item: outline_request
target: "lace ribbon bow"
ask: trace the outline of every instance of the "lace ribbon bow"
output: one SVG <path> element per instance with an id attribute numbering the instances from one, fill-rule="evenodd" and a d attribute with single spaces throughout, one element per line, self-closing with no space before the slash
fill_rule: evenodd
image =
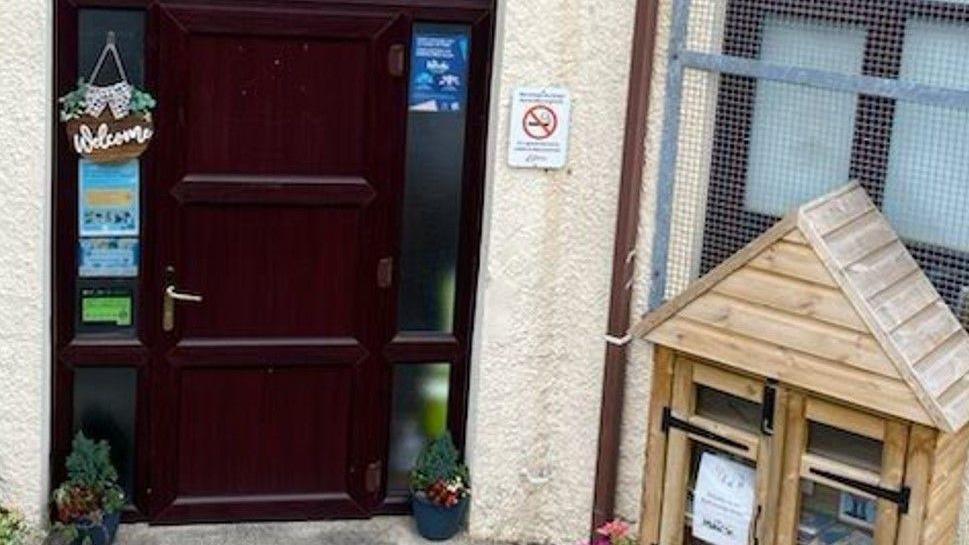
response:
<path id="1" fill-rule="evenodd" d="M 130 104 L 132 96 L 132 87 L 126 81 L 122 81 L 106 87 L 90 85 L 85 95 L 86 113 L 91 116 L 97 118 L 102 114 L 105 108 L 109 108 L 115 119 L 121 119 L 127 117 L 130 113 Z"/>

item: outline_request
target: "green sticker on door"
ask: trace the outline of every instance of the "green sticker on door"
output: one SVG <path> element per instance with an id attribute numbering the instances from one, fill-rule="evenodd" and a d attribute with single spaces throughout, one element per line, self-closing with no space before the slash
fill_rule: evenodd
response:
<path id="1" fill-rule="evenodd" d="M 81 296 L 81 319 L 84 324 L 100 324 L 127 327 L 132 325 L 132 298 L 129 290 L 87 290 Z"/>

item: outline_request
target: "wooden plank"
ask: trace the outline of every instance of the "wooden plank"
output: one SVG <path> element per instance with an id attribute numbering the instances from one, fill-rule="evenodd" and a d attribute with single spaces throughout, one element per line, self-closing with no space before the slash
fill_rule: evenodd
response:
<path id="1" fill-rule="evenodd" d="M 840 266 L 845 267 L 860 260 L 874 251 L 898 239 L 897 235 L 891 228 L 877 209 L 872 208 L 865 214 L 839 227 L 823 236 L 832 255 Z"/>
<path id="2" fill-rule="evenodd" d="M 966 423 L 969 412 L 969 376 L 964 376 L 955 383 L 939 397 L 939 401 L 943 408 L 947 416 L 956 428 L 960 428 Z"/>
<path id="3" fill-rule="evenodd" d="M 684 525 L 684 511 L 686 503 L 691 453 L 690 440 L 686 434 L 671 428 L 667 434 L 667 448 L 659 543 L 663 545 L 681 545 L 683 541 Z M 670 407 L 673 413 L 682 419 L 693 412 L 693 403 L 692 362 L 686 358 L 675 362 L 672 395 Z"/>
<path id="4" fill-rule="evenodd" d="M 805 398 L 801 393 L 792 392 L 788 395 L 785 448 L 783 453 L 782 477 L 776 519 L 777 545 L 794 545 L 797 541 L 797 529 L 799 518 L 800 482 L 800 462 L 807 445 L 807 428 L 805 418 Z"/>
<path id="5" fill-rule="evenodd" d="M 707 291 L 721 280 L 744 265 L 767 247 L 783 237 L 796 226 L 797 218 L 796 214 L 791 214 L 780 221 L 744 248 L 723 262 L 707 274 L 692 284 L 689 288 L 646 316 L 629 330 L 632 337 L 642 337 L 657 326 L 667 320 L 682 308 Z"/>
<path id="6" fill-rule="evenodd" d="M 915 545 L 919 543 L 925 516 L 928 489 L 931 476 L 932 452 L 934 451 L 937 434 L 936 430 L 920 425 L 912 425 L 910 430 L 904 483 L 911 491 L 908 513 L 900 516 L 897 543 Z"/>
<path id="7" fill-rule="evenodd" d="M 753 434 L 699 415 L 691 415 L 687 419 L 691 424 L 745 446 L 746 450 L 728 446 L 695 434 L 688 434 L 692 440 L 702 443 L 744 459 L 756 462 L 758 457 L 760 441 L 758 436 Z"/>
<path id="8" fill-rule="evenodd" d="M 872 485 L 878 485 L 880 481 L 880 475 L 872 471 L 858 468 L 854 466 L 842 463 L 826 457 L 810 453 L 803 453 L 801 460 L 800 477 L 806 480 L 813 481 L 838 490 L 850 492 L 855 495 L 871 499 L 877 499 L 876 496 L 862 490 L 857 489 L 814 473 L 812 470 L 816 470 L 846 477 L 853 480 Z"/>
<path id="9" fill-rule="evenodd" d="M 715 328 L 680 318 L 675 318 L 668 321 L 648 335 L 648 339 L 700 357 L 718 361 L 741 370 L 754 373 L 831 397 L 848 403 L 920 423 L 930 424 L 934 422 L 915 398 L 907 383 L 873 373 L 869 373 L 837 363 L 734 334 L 725 333 Z"/>
<path id="10" fill-rule="evenodd" d="M 905 360 L 894 341 L 875 318 L 868 300 L 899 281 L 918 269 L 917 264 L 901 243 L 894 243 L 843 270 L 838 267 L 825 243 L 809 220 L 803 217 L 799 221 L 799 228 L 811 242 L 813 246 L 862 318 L 871 328 L 871 332 L 880 343 L 887 354 L 895 363 L 900 374 L 923 411 L 930 418 L 929 422 L 913 418 L 915 422 L 928 423 L 947 431 L 953 430 L 953 421 L 944 412 L 936 399 L 927 393 L 911 367 L 911 363 Z"/>
<path id="11" fill-rule="evenodd" d="M 751 260 L 748 266 L 760 270 L 794 278 L 829 287 L 837 287 L 836 283 L 810 246 L 797 245 L 781 241 L 770 246 Z"/>
<path id="12" fill-rule="evenodd" d="M 792 244 L 809 245 L 808 241 L 800 231 L 795 229 L 786 234 L 782 239 L 783 240 Z"/>
<path id="13" fill-rule="evenodd" d="M 897 379 L 899 375 L 895 367 L 872 336 L 779 311 L 767 307 L 755 305 L 739 299 L 714 293 L 708 293 L 681 310 L 679 316 L 733 333 L 756 339 L 779 346 L 783 346 L 822 358 L 847 364 L 862 370 Z"/>
<path id="14" fill-rule="evenodd" d="M 656 344 L 654 352 L 654 368 L 648 414 L 648 433 L 646 443 L 645 463 L 640 524 L 640 536 L 639 543 L 657 543 L 659 539 L 660 518 L 662 510 L 664 471 L 666 463 L 667 435 L 662 428 L 663 411 L 671 403 L 673 374 L 674 354 L 671 349 Z"/>
<path id="15" fill-rule="evenodd" d="M 937 347 L 921 361 L 915 364 L 913 369 L 920 380 L 930 394 L 937 397 L 941 395 L 969 372 L 969 340 L 964 334 L 956 333 Z"/>
<path id="16" fill-rule="evenodd" d="M 763 381 L 751 378 L 744 375 L 722 369 L 718 367 L 694 361 L 693 380 L 695 384 L 703 385 L 758 404 L 762 402 L 763 388 Z"/>
<path id="17" fill-rule="evenodd" d="M 809 220 L 816 232 L 822 236 L 836 229 L 871 210 L 874 206 L 866 192 L 860 185 L 852 184 L 844 187 L 842 191 L 828 194 L 814 202 L 806 205 L 802 208 L 802 215 Z"/>
<path id="18" fill-rule="evenodd" d="M 758 480 L 758 496 L 760 503 L 764 510 L 762 518 L 758 528 L 759 537 L 759 543 L 775 543 L 777 530 L 776 522 L 779 512 L 780 505 L 781 487 L 784 477 L 784 454 L 787 443 L 788 412 L 790 392 L 785 386 L 778 386 L 776 392 L 773 436 L 765 437 L 762 443 L 758 465 L 759 470 L 764 476 Z"/>
<path id="19" fill-rule="evenodd" d="M 905 468 L 909 426 L 896 421 L 887 421 L 886 426 L 886 432 L 883 444 L 882 467 L 880 485 L 885 488 L 893 490 L 900 489 L 903 483 Z M 878 500 L 877 505 L 877 515 L 874 533 L 874 545 L 894 545 L 899 522 L 899 508 L 897 504 L 886 500 Z"/>
<path id="20" fill-rule="evenodd" d="M 899 281 L 909 274 L 918 269 L 918 265 L 901 242 L 897 242 L 889 245 L 880 250 L 849 266 L 844 270 L 848 279 L 852 284 L 852 289 L 867 299 Z"/>
<path id="21" fill-rule="evenodd" d="M 910 365 L 914 365 L 954 334 L 963 331 L 961 326 L 945 303 L 941 299 L 921 311 L 909 320 L 893 331 L 889 335 L 896 344 L 900 353 Z"/>
<path id="22" fill-rule="evenodd" d="M 922 545 L 941 543 L 951 533 L 951 529 L 957 522 L 961 510 L 964 491 L 963 481 L 966 465 L 966 450 L 969 445 L 969 426 L 956 433 L 943 433 L 938 435 L 933 456 L 932 475 L 926 505 L 926 516 L 923 527 Z"/>
<path id="23" fill-rule="evenodd" d="M 710 291 L 743 299 L 788 313 L 811 318 L 868 334 L 869 329 L 847 298 L 841 293 L 840 288 L 828 288 L 795 279 L 745 267 L 724 279 Z"/>
<path id="24" fill-rule="evenodd" d="M 821 423 L 880 441 L 885 439 L 887 419 L 869 413 L 849 408 L 813 397 L 807 399 L 806 415 L 808 420 Z"/>
<path id="25" fill-rule="evenodd" d="M 868 303 L 878 323 L 887 331 L 893 330 L 931 303 L 941 299 L 934 287 L 920 270 L 913 270 L 909 275 L 869 300 Z"/>

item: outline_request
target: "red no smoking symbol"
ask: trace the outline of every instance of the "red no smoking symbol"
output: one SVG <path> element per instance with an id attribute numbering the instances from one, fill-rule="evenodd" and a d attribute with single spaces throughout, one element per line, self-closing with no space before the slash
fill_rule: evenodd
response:
<path id="1" fill-rule="evenodd" d="M 555 133 L 558 123 L 558 119 L 556 114 L 550 107 L 543 105 L 536 105 L 527 110 L 523 118 L 523 127 L 525 132 L 528 136 L 537 140 L 543 140 L 549 138 Z"/>

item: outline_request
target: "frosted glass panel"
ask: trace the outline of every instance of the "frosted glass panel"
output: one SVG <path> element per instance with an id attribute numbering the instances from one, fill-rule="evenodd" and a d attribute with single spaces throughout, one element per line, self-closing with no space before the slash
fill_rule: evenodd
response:
<path id="1" fill-rule="evenodd" d="M 969 207 L 969 192 L 965 191 L 965 185 L 969 180 L 969 111 L 900 102 L 896 105 L 885 192 L 884 211 L 895 229 L 907 239 L 935 244 L 969 252 L 969 223 L 965 222 L 966 211 Z M 915 19 L 909 22 L 906 28 L 900 79 L 969 91 L 969 24 Z"/>
<path id="2" fill-rule="evenodd" d="M 447 410 L 449 397 L 450 365 L 446 363 L 427 364 L 403 364 L 395 366 L 393 387 L 394 391 L 388 480 L 389 491 L 407 491 L 409 473 L 421 450 L 428 439 L 437 438 L 447 430 Z"/>
<path id="3" fill-rule="evenodd" d="M 120 483 L 129 501 L 134 497 L 135 483 L 135 423 L 137 371 L 131 368 L 78 368 L 74 374 L 73 397 L 73 428 L 75 432 L 81 430 L 89 437 L 96 440 L 106 440 L 110 444 L 112 461 L 118 471 Z"/>
<path id="4" fill-rule="evenodd" d="M 460 242 L 465 137 L 467 108 L 458 101 L 458 110 L 428 111 L 421 105 L 412 104 L 408 115 L 407 158 L 401 248 L 399 305 L 399 329 L 405 331 L 452 332 L 456 295 L 456 272 Z M 467 26 L 421 23 L 414 26 L 415 36 L 463 36 L 470 40 L 470 31 Z M 427 61 L 417 55 L 419 48 L 414 46 L 411 70 L 415 78 L 422 74 Z M 451 61 L 451 69 L 459 79 L 467 79 L 467 65 Z M 411 101 L 420 100 L 411 95 Z"/>
<path id="5" fill-rule="evenodd" d="M 854 131 L 857 95 L 760 80 L 755 93 L 745 199 L 745 209 L 774 216 L 783 215 L 794 207 L 848 181 Z M 856 74 L 861 72 L 866 34 L 863 27 L 821 23 L 803 19 L 772 17 L 764 22 L 760 59 L 770 63 Z"/>

